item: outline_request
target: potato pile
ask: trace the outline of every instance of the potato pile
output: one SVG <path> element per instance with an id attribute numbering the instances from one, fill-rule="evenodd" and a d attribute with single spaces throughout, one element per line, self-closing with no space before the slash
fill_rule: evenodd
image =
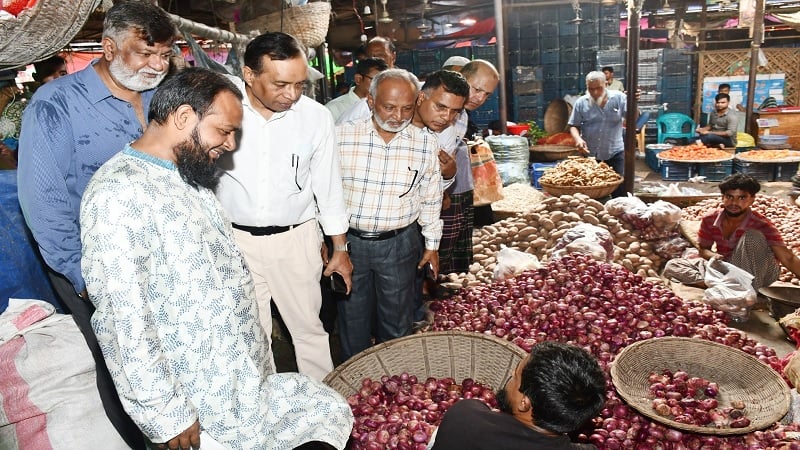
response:
<path id="1" fill-rule="evenodd" d="M 546 170 L 539 180 L 542 183 L 558 186 L 598 186 L 620 181 L 621 179 L 620 175 L 613 171 L 610 166 L 603 162 L 598 162 L 595 158 L 577 157 L 571 157 L 561 162 L 551 169 Z"/>
<path id="2" fill-rule="evenodd" d="M 800 208 L 774 196 L 759 194 L 750 209 L 767 217 L 780 232 L 788 248 L 800 257 L 800 230 L 797 226 L 800 221 Z M 717 199 L 707 199 L 682 210 L 682 220 L 692 220 L 699 221 L 706 215 L 721 207 L 721 202 Z M 787 269 L 781 265 L 780 281 L 789 282 L 796 285 L 800 285 L 800 280 Z"/>
<path id="3" fill-rule="evenodd" d="M 549 259 L 558 241 L 566 232 L 577 224 L 583 222 L 598 226 L 607 230 L 612 234 L 614 241 L 614 250 L 613 261 L 644 277 L 658 277 L 657 271 L 662 261 L 650 243 L 642 242 L 630 225 L 610 215 L 601 203 L 583 194 L 565 195 L 545 199 L 531 210 L 475 230 L 473 237 L 474 262 L 470 267 L 469 273 L 448 274 L 444 287 L 453 289 L 491 282 L 497 261 L 497 255 L 502 245 L 535 255 L 541 262 Z"/>

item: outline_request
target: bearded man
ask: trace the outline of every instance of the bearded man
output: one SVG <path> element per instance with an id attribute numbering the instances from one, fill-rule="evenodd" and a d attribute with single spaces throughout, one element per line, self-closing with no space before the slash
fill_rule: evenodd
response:
<path id="1" fill-rule="evenodd" d="M 586 75 L 586 85 L 587 93 L 578 99 L 575 103 L 570 117 L 568 121 L 569 129 L 579 151 L 606 163 L 617 173 L 624 177 L 625 160 L 624 155 L 623 125 L 627 109 L 627 97 L 621 92 L 608 89 L 605 73 L 598 71 L 592 71 Z M 625 188 L 623 182 L 612 195 L 616 197 L 625 195 Z"/>
<path id="2" fill-rule="evenodd" d="M 402 69 L 390 69 L 376 75 L 371 85 L 367 100 L 372 113 L 370 117 L 338 126 L 336 131 L 341 160 L 344 195 L 350 217 L 348 235 L 353 266 L 352 289 L 349 299 L 338 303 L 340 338 L 344 360 L 369 347 L 374 315 L 376 342 L 381 342 L 411 334 L 416 295 L 415 282 L 417 271 L 428 264 L 435 278 L 439 268 L 438 249 L 443 226 L 439 217 L 442 201 L 442 183 L 436 136 L 411 125 L 419 95 L 419 82 L 414 75 Z"/>
<path id="3" fill-rule="evenodd" d="M 18 179 L 19 199 L 25 219 L 48 267 L 48 273 L 59 300 L 68 309 L 84 336 L 97 364 L 98 385 L 107 415 L 125 440 L 132 448 L 145 448 L 139 431 L 123 412 L 90 325 L 90 319 L 94 309 L 89 301 L 81 273 L 81 248 L 79 222 L 79 205 L 85 187 L 96 170 L 125 145 L 141 135 L 147 123 L 146 115 L 155 88 L 167 73 L 173 44 L 177 31 L 168 14 L 150 1 L 118 2 L 106 12 L 102 42 L 103 56 L 81 71 L 51 81 L 37 90 L 23 116 L 18 157 Z"/>
<path id="4" fill-rule="evenodd" d="M 223 172 L 216 165 L 221 155 L 234 150 L 243 115 L 241 91 L 224 76 L 206 69 L 189 68 L 168 79 L 154 96 L 149 112 L 151 121 L 145 133 L 102 166 L 88 184 L 81 205 L 80 222 L 83 253 L 82 271 L 95 312 L 91 322 L 124 406 L 146 437 L 160 450 L 202 448 L 206 450 L 287 449 L 318 441 L 343 449 L 352 428 L 352 412 L 343 397 L 325 385 L 300 374 L 273 374 L 268 342 L 260 322 L 253 281 L 223 208 L 212 191 Z"/>

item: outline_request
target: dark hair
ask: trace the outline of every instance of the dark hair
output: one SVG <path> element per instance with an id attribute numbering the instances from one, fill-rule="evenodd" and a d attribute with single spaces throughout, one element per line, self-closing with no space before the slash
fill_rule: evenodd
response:
<path id="1" fill-rule="evenodd" d="M 356 66 L 356 73 L 357 73 L 363 76 L 368 76 L 372 69 L 377 69 L 381 72 L 389 68 L 387 64 L 384 60 L 379 58 L 368 57 L 363 59 L 359 60 Z"/>
<path id="2" fill-rule="evenodd" d="M 724 99 L 730 101 L 730 98 L 729 94 L 723 93 L 717 93 L 715 97 L 715 102 Z"/>
<path id="3" fill-rule="evenodd" d="M 380 43 L 388 47 L 391 52 L 394 53 L 396 52 L 396 47 L 392 40 L 388 38 L 380 36 L 376 36 L 369 40 L 365 47 L 365 53 L 366 55 L 366 50 L 371 44 L 376 43 Z"/>
<path id="4" fill-rule="evenodd" d="M 106 13 L 103 26 L 103 37 L 108 37 L 116 41 L 117 45 L 122 44 L 118 40 L 124 39 L 126 33 L 131 33 L 135 36 L 147 42 L 150 47 L 156 43 L 172 43 L 178 34 L 177 29 L 168 13 L 157 5 L 150 1 L 138 0 L 129 0 L 114 4 Z"/>
<path id="5" fill-rule="evenodd" d="M 268 55 L 271 60 L 284 60 L 296 58 L 305 58 L 305 47 L 294 37 L 286 33 L 280 32 L 268 32 L 258 36 L 248 43 L 244 56 L 244 64 L 257 74 L 261 73 L 263 64 L 263 57 Z"/>
<path id="6" fill-rule="evenodd" d="M 486 70 L 494 74 L 497 79 L 499 79 L 499 73 L 493 64 L 488 61 L 480 59 L 475 59 L 463 66 L 460 72 L 468 81 L 471 77 L 476 74 L 481 70 Z"/>
<path id="7" fill-rule="evenodd" d="M 532 413 L 535 424 L 556 433 L 568 433 L 577 429 L 584 423 L 598 414 L 605 402 L 605 394 L 606 380 L 603 372 L 594 356 L 579 347 L 552 341 L 544 341 L 534 346 L 521 375 L 520 392 L 527 396 L 532 404 Z"/>
<path id="8" fill-rule="evenodd" d="M 54 55 L 44 60 L 34 63 L 35 72 L 33 75 L 34 80 L 40 82 L 45 78 L 54 74 L 66 65 L 66 61 L 62 56 Z"/>
<path id="9" fill-rule="evenodd" d="M 722 89 L 726 89 L 726 88 L 730 90 L 731 88 L 730 84 L 727 83 L 723 83 L 718 86 L 718 91 L 721 91 Z"/>
<path id="10" fill-rule="evenodd" d="M 740 189 L 754 196 L 760 191 L 761 187 L 759 182 L 753 177 L 749 175 L 740 173 L 735 173 L 723 179 L 718 186 L 722 195 L 729 191 Z"/>
<path id="11" fill-rule="evenodd" d="M 166 79 L 159 87 L 153 97 L 149 110 L 149 119 L 158 124 L 164 124 L 170 115 L 176 111 L 181 105 L 190 105 L 200 119 L 207 113 L 217 95 L 225 91 L 232 92 L 239 100 L 243 98 L 241 92 L 232 81 L 221 74 L 205 68 L 194 67 L 185 69 Z"/>
<path id="12" fill-rule="evenodd" d="M 607 71 L 613 74 L 614 72 L 614 70 L 612 66 L 606 66 L 601 69 L 602 72 L 606 72 Z"/>
<path id="13" fill-rule="evenodd" d="M 421 89 L 428 95 L 438 88 L 443 87 L 444 91 L 464 98 L 468 98 L 470 93 L 470 87 L 463 75 L 458 72 L 447 70 L 440 70 L 427 75 L 424 84 Z"/>

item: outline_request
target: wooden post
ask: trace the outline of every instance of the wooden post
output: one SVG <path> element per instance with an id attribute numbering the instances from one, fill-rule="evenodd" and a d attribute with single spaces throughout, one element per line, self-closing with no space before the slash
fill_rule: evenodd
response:
<path id="1" fill-rule="evenodd" d="M 745 126 L 745 131 L 752 136 L 756 137 L 758 129 L 754 127 L 752 122 L 753 112 L 753 103 L 758 70 L 758 58 L 760 47 L 763 42 L 764 32 L 764 16 L 765 0 L 756 0 L 754 21 L 753 24 L 749 76 L 748 81 Z"/>
<path id="2" fill-rule="evenodd" d="M 627 97 L 626 128 L 624 146 L 624 158 L 625 162 L 624 179 L 625 191 L 632 193 L 634 189 L 635 167 L 635 147 L 637 142 L 636 129 L 636 124 L 638 117 L 638 106 L 637 95 L 640 28 L 639 21 L 643 0 L 628 0 L 627 57 L 627 65 L 626 76 L 628 88 Z"/>

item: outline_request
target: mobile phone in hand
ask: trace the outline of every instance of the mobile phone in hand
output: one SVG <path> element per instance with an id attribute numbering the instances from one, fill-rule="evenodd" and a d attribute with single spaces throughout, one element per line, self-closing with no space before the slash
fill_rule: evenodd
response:
<path id="1" fill-rule="evenodd" d="M 423 267 L 423 274 L 424 278 L 431 280 L 435 280 L 432 264 L 431 262 L 427 262 Z"/>
<path id="2" fill-rule="evenodd" d="M 337 273 L 338 272 L 333 272 L 329 278 L 330 282 L 330 288 L 333 292 L 337 293 L 346 294 L 347 292 L 347 287 L 344 279 L 341 274 Z"/>

